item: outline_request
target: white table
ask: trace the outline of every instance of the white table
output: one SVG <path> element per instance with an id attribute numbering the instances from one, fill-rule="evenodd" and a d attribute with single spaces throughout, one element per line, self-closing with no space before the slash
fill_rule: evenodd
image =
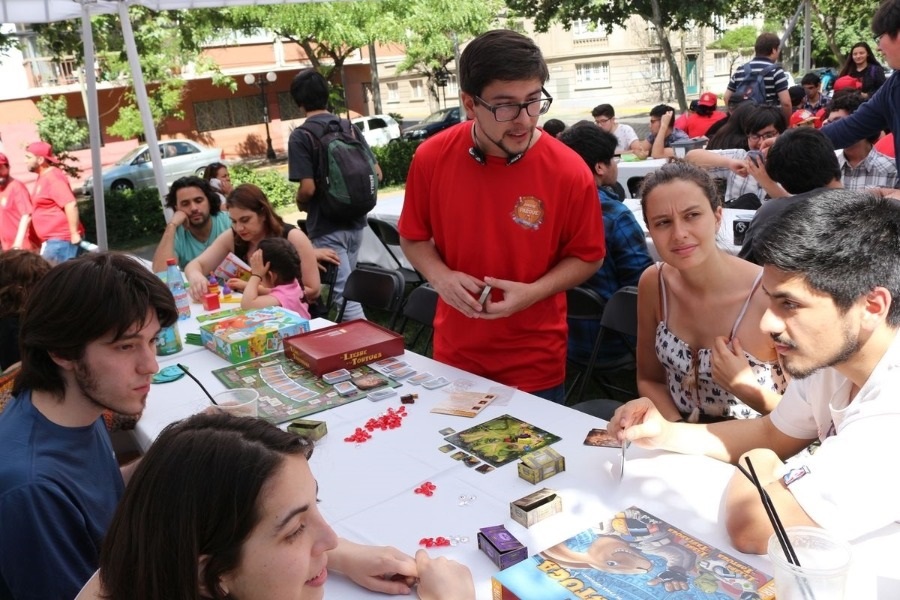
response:
<path id="1" fill-rule="evenodd" d="M 559 542 L 626 507 L 636 505 L 771 574 L 767 558 L 740 554 L 731 548 L 723 524 L 722 494 L 733 467 L 707 458 L 630 449 L 624 481 L 619 482 L 609 473 L 617 450 L 583 446 L 583 438 L 590 427 L 605 426 L 601 420 L 517 391 L 506 405 L 495 402 L 474 419 L 434 414 L 428 408 L 443 396 L 447 388 L 431 391 L 405 383 L 397 390 L 401 393 L 417 392 L 420 398 L 406 409 L 409 414 L 399 429 L 374 432 L 371 440 L 359 445 L 343 439 L 388 408 L 401 406 L 397 397 L 376 404 L 365 399 L 305 418 L 326 421 L 329 434 L 318 443 L 311 463 L 319 485 L 323 512 L 339 535 L 363 543 L 391 545 L 413 555 L 422 537 L 465 535 L 470 542 L 451 547 L 429 549 L 431 555 L 443 555 L 464 563 L 473 571 L 479 599 L 490 599 L 490 578 L 497 568 L 477 549 L 476 534 L 480 527 L 503 524 L 534 553 Z M 566 457 L 566 471 L 534 486 L 518 477 L 514 462 L 483 475 L 437 450 L 444 442 L 439 430 L 449 426 L 458 431 L 507 413 L 563 437 L 553 448 Z M 855 545 L 856 556 L 852 598 L 900 598 L 900 577 L 894 564 L 900 542 L 900 526 L 896 525 Z M 166 424 L 208 407 L 198 387 L 187 377 L 172 383 L 153 386 L 143 418 L 137 423 L 136 434 L 141 448 L 146 449 Z M 509 518 L 509 502 L 545 486 L 555 489 L 563 499 L 563 512 L 526 530 Z M 472 391 L 487 391 L 497 384 L 408 351 L 402 358 L 418 370 L 468 383 Z M 211 351 L 186 355 L 183 361 L 213 394 L 224 389 L 210 371 L 228 365 Z M 385 598 L 359 588 L 334 572 L 326 585 L 328 598 Z M 432 498 L 413 493 L 413 489 L 428 480 L 437 486 Z M 477 496 L 471 504 L 460 507 L 458 497 L 465 494 Z M 314 320 L 314 329 L 328 324 L 324 320 Z"/>
<path id="2" fill-rule="evenodd" d="M 618 172 L 617 181 L 623 188 L 626 194 L 626 198 L 637 198 L 637 195 L 632 195 L 628 183 L 633 180 L 637 180 L 641 179 L 650 173 L 660 168 L 669 162 L 669 159 L 663 158 L 661 159 L 648 159 L 637 161 L 620 161 L 618 164 Z"/>

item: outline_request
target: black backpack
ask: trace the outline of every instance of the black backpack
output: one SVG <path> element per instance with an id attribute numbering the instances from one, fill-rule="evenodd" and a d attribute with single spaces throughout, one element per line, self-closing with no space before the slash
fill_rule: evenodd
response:
<path id="1" fill-rule="evenodd" d="M 365 216 L 376 205 L 378 184 L 374 157 L 368 148 L 359 140 L 356 128 L 348 121 L 335 119 L 330 121 L 309 120 L 299 127 L 312 139 L 314 148 L 316 199 L 323 215 L 330 220 L 349 221 Z"/>
<path id="2" fill-rule="evenodd" d="M 739 102 L 747 100 L 751 100 L 760 105 L 764 105 L 769 104 L 767 97 L 765 80 L 766 76 L 775 70 L 777 66 L 773 64 L 765 67 L 754 73 L 750 63 L 745 63 L 735 74 L 735 91 L 732 97 Z"/>

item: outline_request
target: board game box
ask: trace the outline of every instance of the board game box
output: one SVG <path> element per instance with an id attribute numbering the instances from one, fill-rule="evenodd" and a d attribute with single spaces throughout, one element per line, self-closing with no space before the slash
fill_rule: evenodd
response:
<path id="1" fill-rule="evenodd" d="M 503 415 L 465 430 L 445 437 L 446 441 L 477 457 L 491 465 L 497 467 L 510 463 L 533 451 L 546 447 L 561 440 L 560 437 L 509 415 Z"/>
<path id="2" fill-rule="evenodd" d="M 636 600 L 675 599 L 692 600 L 770 600 L 775 598 L 774 584 L 768 575 L 636 507 L 630 507 L 594 528 L 590 528 L 515 565 L 496 574 L 492 579 L 493 600 L 544 600 L 551 599 Z"/>
<path id="3" fill-rule="evenodd" d="M 276 305 L 260 309 L 241 311 L 231 317 L 200 325 L 201 341 L 206 347 L 231 363 L 238 363 L 279 351 L 284 337 L 291 336 L 309 330 L 309 321 L 290 311 Z"/>
<path id="4" fill-rule="evenodd" d="M 332 385 L 326 383 L 312 372 L 286 357 L 282 351 L 264 357 L 212 371 L 214 375 L 228 388 L 247 387 L 258 390 L 260 395 L 258 405 L 259 416 L 276 424 L 313 414 L 365 398 L 369 392 L 399 386 L 399 384 L 365 366 L 351 370 L 351 380 L 359 381 L 363 378 L 380 379 L 383 383 L 357 392 L 349 396 L 341 396 Z"/>
<path id="5" fill-rule="evenodd" d="M 287 356 L 318 375 L 344 368 L 351 369 L 385 358 L 404 354 L 404 338 L 396 333 L 364 319 L 358 319 L 290 337 L 284 339 L 284 350 Z"/>

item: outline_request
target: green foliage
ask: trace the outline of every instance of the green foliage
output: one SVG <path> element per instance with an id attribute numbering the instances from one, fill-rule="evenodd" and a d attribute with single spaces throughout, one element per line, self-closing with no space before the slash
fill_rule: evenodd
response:
<path id="1" fill-rule="evenodd" d="M 381 187 L 405 183 L 412 158 L 416 148 L 421 142 L 400 139 L 381 147 L 373 148 L 374 153 L 382 170 L 383 176 Z"/>
<path id="2" fill-rule="evenodd" d="M 391 112 L 387 115 L 391 117 L 399 124 L 403 122 L 403 116 L 400 114 L 395 112 Z"/>
<path id="3" fill-rule="evenodd" d="M 747 25 L 726 31 L 723 36 L 713 43 L 708 46 L 713 49 L 723 49 L 743 53 L 753 50 L 757 36 L 760 34 L 754 26 Z"/>
<path id="4" fill-rule="evenodd" d="M 228 167 L 234 186 L 244 183 L 249 183 L 257 186 L 264 192 L 273 207 L 279 207 L 294 206 L 297 189 L 297 184 L 288 181 L 286 177 L 274 169 L 255 170 L 245 165 L 241 164 Z"/>
<path id="5" fill-rule="evenodd" d="M 156 11 L 133 5 L 129 10 L 142 70 L 148 88 L 152 115 L 158 131 L 165 118 L 184 118 L 181 110 L 183 79 L 177 76 L 186 66 L 191 65 L 195 74 L 211 74 L 215 85 L 225 84 L 233 90 L 236 85 L 232 78 L 223 78 L 216 65 L 200 56 L 204 44 L 221 36 L 223 25 L 219 9 L 198 9 L 178 11 Z M 93 29 L 100 80 L 122 86 L 131 86 L 131 69 L 128 62 L 118 15 L 95 15 L 91 21 Z M 70 56 L 83 61 L 83 51 L 79 19 L 32 26 L 38 34 L 38 44 L 56 58 Z M 106 130 L 109 134 L 129 139 L 145 132 L 136 107 L 133 91 L 128 89 L 116 123 Z"/>
<path id="6" fill-rule="evenodd" d="M 141 239 L 160 239 L 165 227 L 165 221 L 157 188 L 143 188 L 138 190 L 123 192 L 107 192 L 104 196 L 107 234 L 109 245 L 113 247 L 127 247 L 130 241 Z M 85 238 L 93 241 L 97 240 L 93 197 L 79 203 L 80 219 L 86 230 Z"/>
<path id="7" fill-rule="evenodd" d="M 75 164 L 79 160 L 68 152 L 83 145 L 88 137 L 88 130 L 76 120 L 67 115 L 67 102 L 64 96 L 60 96 L 55 100 L 49 96 L 42 96 L 36 105 L 43 118 L 37 122 L 38 134 L 41 140 L 50 143 L 60 161 L 60 165 L 70 176 L 77 177 L 80 171 Z"/>

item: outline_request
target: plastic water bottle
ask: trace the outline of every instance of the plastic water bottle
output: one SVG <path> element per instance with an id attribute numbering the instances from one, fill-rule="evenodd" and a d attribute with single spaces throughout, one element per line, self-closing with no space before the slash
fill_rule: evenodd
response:
<path id="1" fill-rule="evenodd" d="M 183 279 L 181 273 L 178 269 L 176 259 L 171 258 L 167 260 L 167 270 L 166 274 L 167 284 L 173 295 L 179 315 L 179 320 L 189 319 L 191 315 L 190 299 L 184 285 Z"/>

